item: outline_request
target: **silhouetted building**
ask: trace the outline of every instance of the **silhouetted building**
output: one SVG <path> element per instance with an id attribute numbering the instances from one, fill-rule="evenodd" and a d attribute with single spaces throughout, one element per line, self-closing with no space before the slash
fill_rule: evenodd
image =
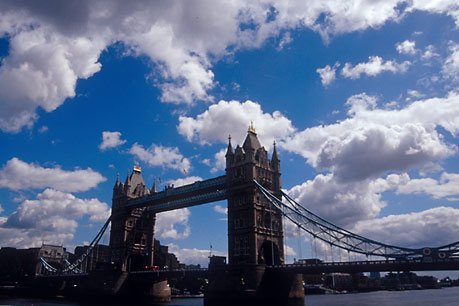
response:
<path id="1" fill-rule="evenodd" d="M 159 241 L 155 239 L 154 242 L 154 259 L 153 264 L 158 267 L 162 269 L 178 269 L 180 264 L 177 258 L 174 254 L 168 252 L 168 246 L 161 245 Z"/>
<path id="2" fill-rule="evenodd" d="M 111 263 L 111 251 L 109 246 L 105 245 L 97 244 L 92 250 L 82 264 L 80 269 L 85 272 L 97 269 L 101 264 L 104 265 Z M 88 250 L 90 246 L 76 246 L 74 256 L 75 260 L 82 257 Z"/>
<path id="3" fill-rule="evenodd" d="M 53 268 L 59 269 L 66 266 L 70 255 L 63 246 L 46 245 L 44 244 L 39 248 L 19 249 L 8 247 L 0 248 L 0 278 L 2 281 L 17 280 L 24 278 L 33 277 L 39 274 L 44 274 L 51 273 Z M 42 263 L 41 258 L 47 262 L 50 266 L 47 266 Z"/>

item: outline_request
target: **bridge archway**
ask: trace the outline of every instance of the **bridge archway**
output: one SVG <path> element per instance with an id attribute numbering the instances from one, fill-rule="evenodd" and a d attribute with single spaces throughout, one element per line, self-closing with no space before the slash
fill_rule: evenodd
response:
<path id="1" fill-rule="evenodd" d="M 127 257 L 127 271 L 136 271 L 140 270 L 145 266 L 144 262 L 144 258 L 142 255 L 138 254 L 132 254 Z"/>
<path id="2" fill-rule="evenodd" d="M 265 264 L 270 265 L 274 263 L 274 265 L 277 265 L 282 264 L 279 249 L 276 243 L 274 243 L 269 240 L 265 240 L 267 241 L 264 241 L 259 250 L 258 255 L 259 253 L 258 260 L 258 264 Z"/>

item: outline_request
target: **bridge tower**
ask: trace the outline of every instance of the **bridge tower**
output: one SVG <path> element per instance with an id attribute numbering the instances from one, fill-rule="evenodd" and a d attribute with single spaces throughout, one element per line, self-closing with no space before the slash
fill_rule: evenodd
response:
<path id="1" fill-rule="evenodd" d="M 155 184 L 151 190 L 147 189 L 141 173 L 141 168 L 135 165 L 132 174 L 128 174 L 124 183 L 119 182 L 119 175 L 113 188 L 112 207 L 112 214 L 110 238 L 110 246 L 112 255 L 112 261 L 120 267 L 122 271 L 126 271 L 138 269 L 147 265 L 150 266 L 153 264 L 154 228 L 156 218 L 154 213 L 150 213 L 146 208 L 137 208 L 131 209 L 126 207 L 127 202 L 131 199 L 139 197 L 156 192 Z"/>
<path id="2" fill-rule="evenodd" d="M 235 150 L 233 150 L 230 137 L 226 154 L 226 166 L 228 193 L 228 241 L 229 263 L 234 265 L 243 264 L 280 264 L 284 263 L 282 216 L 267 201 L 260 193 L 253 183 L 254 179 L 278 198 L 281 199 L 281 181 L 280 162 L 276 149 L 275 142 L 271 160 L 269 160 L 266 149 L 261 146 L 252 122 L 248 130 L 248 134 L 241 148 L 238 144 Z"/>

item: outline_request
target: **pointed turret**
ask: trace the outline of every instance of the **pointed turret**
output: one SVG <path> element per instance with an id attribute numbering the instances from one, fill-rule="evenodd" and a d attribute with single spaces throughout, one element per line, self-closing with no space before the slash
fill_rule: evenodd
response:
<path id="1" fill-rule="evenodd" d="M 228 140 L 228 146 L 227 151 L 225 157 L 228 157 L 230 155 L 234 155 L 233 146 L 232 148 L 231 139 L 231 135 L 229 135 Z"/>
<path id="2" fill-rule="evenodd" d="M 274 140 L 273 145 L 273 152 L 271 161 L 271 165 L 274 170 L 278 172 L 280 172 L 280 160 L 277 153 L 276 147 L 276 143 Z"/>
<path id="3" fill-rule="evenodd" d="M 261 147 L 259 140 L 258 140 L 256 132 L 253 126 L 253 122 L 251 122 L 251 126 L 250 124 L 248 131 L 248 134 L 246 138 L 242 147 L 243 147 L 246 152 L 250 151 L 251 150 L 255 151 Z"/>
<path id="4" fill-rule="evenodd" d="M 128 195 L 130 192 L 131 181 L 130 176 L 129 170 L 128 169 L 127 175 L 124 186 L 124 194 Z"/>
<path id="5" fill-rule="evenodd" d="M 119 173 L 117 173 L 117 177 L 114 187 L 114 189 L 117 189 L 118 188 L 120 184 L 119 179 Z"/>
<path id="6" fill-rule="evenodd" d="M 153 185 L 151 189 L 151 193 L 157 193 L 156 180 L 156 176 L 154 179 Z"/>
<path id="7" fill-rule="evenodd" d="M 118 194 L 119 194 L 120 185 L 119 178 L 119 173 L 117 173 L 117 178 L 115 184 L 113 188 L 113 197 L 114 197 Z"/>
<path id="8" fill-rule="evenodd" d="M 233 148 L 231 142 L 231 137 L 229 134 L 228 141 L 228 146 L 227 151 L 225 155 L 226 161 L 226 166 L 227 168 L 231 166 L 233 164 L 234 160 L 234 153 Z"/>

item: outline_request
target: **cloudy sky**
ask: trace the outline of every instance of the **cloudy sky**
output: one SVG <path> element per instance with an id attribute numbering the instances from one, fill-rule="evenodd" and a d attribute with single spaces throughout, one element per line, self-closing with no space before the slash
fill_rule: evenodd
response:
<path id="1" fill-rule="evenodd" d="M 181 184 L 224 174 L 224 154 L 229 134 L 234 145 L 241 144 L 252 120 L 262 144 L 271 152 L 275 139 L 281 160 L 283 188 L 303 205 L 330 221 L 375 240 L 407 247 L 437 246 L 459 240 L 459 5 L 454 0 L 322 1 L 135 1 L 5 1 L 0 4 L 0 246 L 31 247 L 45 243 L 62 244 L 70 249 L 91 240 L 110 213 L 112 188 L 118 172 L 122 180 L 135 163 L 139 163 L 149 188 L 157 177 L 161 188 L 170 183 Z M 176 253 L 183 263 L 205 263 L 211 244 L 216 254 L 227 254 L 226 203 L 220 202 L 158 215 L 156 236 Z M 300 251 L 296 237 L 287 235 L 288 260 L 314 255 L 307 238 Z"/>

